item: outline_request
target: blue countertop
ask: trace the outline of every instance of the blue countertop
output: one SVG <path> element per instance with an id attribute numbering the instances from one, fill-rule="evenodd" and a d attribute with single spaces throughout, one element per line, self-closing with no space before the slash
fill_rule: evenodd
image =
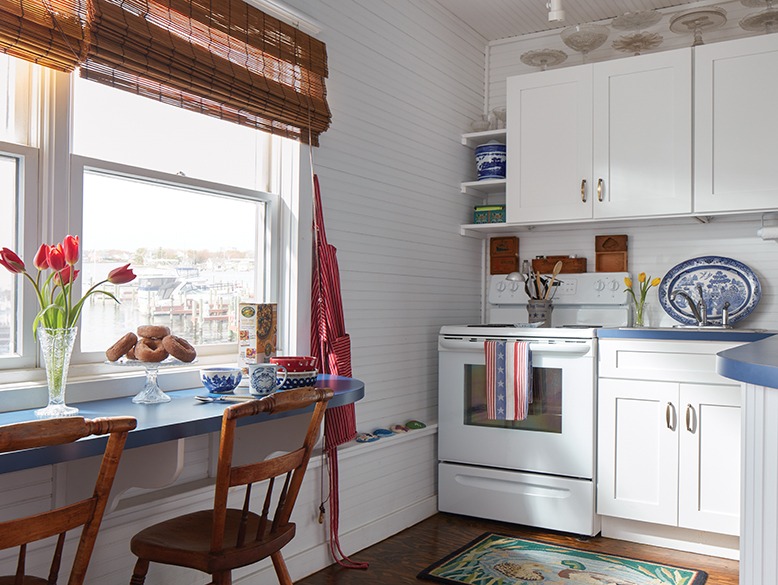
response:
<path id="1" fill-rule="evenodd" d="M 717 372 L 722 376 L 745 383 L 773 388 L 778 388 L 778 335 L 763 340 L 723 351 L 717 354 Z"/>
<path id="2" fill-rule="evenodd" d="M 194 399 L 196 395 L 209 394 L 202 386 L 194 389 L 166 392 L 171 398 L 170 402 L 150 405 L 134 404 L 131 397 L 116 398 L 78 403 L 79 417 L 92 418 L 123 415 L 135 417 L 138 421 L 137 428 L 129 433 L 125 448 L 127 449 L 219 431 L 221 427 L 223 410 L 232 403 L 204 403 Z M 107 436 L 85 438 L 71 444 L 0 454 L 0 473 L 15 471 L 102 454 L 107 441 Z M 357 379 L 323 374 L 318 376 L 315 386 L 334 389 L 334 395 L 327 407 L 340 406 L 356 402 L 364 396 L 364 384 Z M 0 425 L 35 420 L 34 409 L 0 413 Z M 298 413 L 294 412 L 271 416 L 263 414 L 244 420 L 245 424 L 258 423 L 271 418 L 280 418 Z"/>
<path id="3" fill-rule="evenodd" d="M 599 339 L 634 339 L 657 340 L 698 341 L 749 342 L 754 342 L 771 337 L 776 332 L 764 330 L 732 329 L 700 328 L 676 328 L 672 327 L 660 328 L 604 328 L 596 330 Z"/>

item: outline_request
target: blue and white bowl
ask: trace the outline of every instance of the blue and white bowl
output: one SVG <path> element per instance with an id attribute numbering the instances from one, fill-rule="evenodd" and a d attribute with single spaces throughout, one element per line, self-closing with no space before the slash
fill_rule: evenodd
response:
<path id="1" fill-rule="evenodd" d="M 281 385 L 278 390 L 286 390 L 309 386 L 313 386 L 316 382 L 318 371 L 316 369 L 304 372 L 289 372 L 285 381 L 281 384 L 283 377 L 276 377 L 276 383 Z"/>
<path id="2" fill-rule="evenodd" d="M 212 393 L 231 393 L 240 383 L 242 376 L 241 368 L 236 367 L 211 367 L 201 369 L 200 373 L 202 384 Z"/>

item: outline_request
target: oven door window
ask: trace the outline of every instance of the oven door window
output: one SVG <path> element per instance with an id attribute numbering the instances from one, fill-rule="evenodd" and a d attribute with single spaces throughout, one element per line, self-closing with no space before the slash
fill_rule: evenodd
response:
<path id="1" fill-rule="evenodd" d="M 469 364 L 465 366 L 464 411 L 464 425 L 556 433 L 562 434 L 563 373 L 561 368 L 551 368 L 533 367 L 533 400 L 530 404 L 527 418 L 521 421 L 491 420 L 487 418 L 486 389 L 486 369 L 484 365 Z"/>

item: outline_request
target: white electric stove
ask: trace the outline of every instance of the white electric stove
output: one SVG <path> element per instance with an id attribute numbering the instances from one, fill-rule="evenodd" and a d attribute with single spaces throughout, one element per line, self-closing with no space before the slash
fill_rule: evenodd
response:
<path id="1" fill-rule="evenodd" d="M 439 338 L 439 510 L 592 536 L 600 532 L 600 521 L 595 512 L 595 411 L 597 368 L 597 328 L 627 326 L 630 313 L 623 282 L 626 273 L 559 274 L 560 286 L 554 287 L 551 326 L 536 327 L 528 322 L 527 299 L 523 281 L 508 281 L 503 274 L 490 277 L 486 324 L 441 327 Z M 529 340 L 532 357 L 534 398 L 527 419 L 520 421 L 487 420 L 486 407 L 484 344 L 486 340 Z"/>

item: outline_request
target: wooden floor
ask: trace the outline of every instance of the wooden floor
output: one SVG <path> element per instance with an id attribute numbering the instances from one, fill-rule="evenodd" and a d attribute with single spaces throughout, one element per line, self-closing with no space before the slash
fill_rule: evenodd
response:
<path id="1" fill-rule="evenodd" d="M 709 574 L 705 585 L 734 585 L 738 583 L 738 561 L 682 552 L 599 537 L 584 540 L 567 535 L 490 521 L 480 520 L 448 514 L 440 513 L 384 541 L 353 555 L 351 560 L 371 563 L 369 569 L 365 571 L 343 569 L 336 564 L 295 583 L 303 585 L 398 585 L 417 582 L 421 585 L 428 581 L 417 581 L 416 576 L 419 571 L 459 548 L 483 533 L 489 531 L 518 536 L 534 537 L 548 542 L 702 570 Z"/>

